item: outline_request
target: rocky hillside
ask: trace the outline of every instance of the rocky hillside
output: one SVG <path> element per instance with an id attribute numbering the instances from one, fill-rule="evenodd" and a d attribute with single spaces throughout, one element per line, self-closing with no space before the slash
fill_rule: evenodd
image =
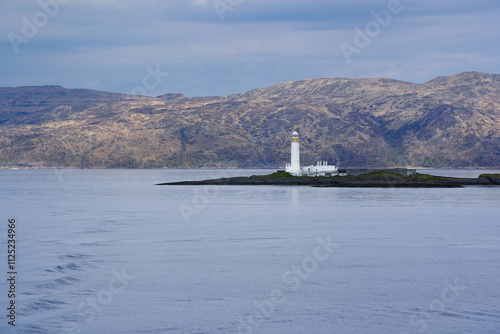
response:
<path id="1" fill-rule="evenodd" d="M 0 88 L 0 166 L 111 167 L 280 167 L 288 161 L 290 135 L 296 129 L 301 135 L 301 157 L 304 164 L 325 160 L 345 166 L 378 166 L 487 167 L 500 166 L 500 75 L 469 72 L 435 79 L 423 84 L 416 84 L 389 79 L 313 79 L 288 82 L 227 97 L 205 97 L 187 98 L 180 94 L 168 94 L 154 98 L 125 95 L 79 89 L 67 89 L 57 86 Z"/>

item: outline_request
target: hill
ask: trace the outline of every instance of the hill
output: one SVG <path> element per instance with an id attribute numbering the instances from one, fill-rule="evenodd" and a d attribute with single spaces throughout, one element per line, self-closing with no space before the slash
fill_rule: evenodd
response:
<path id="1" fill-rule="evenodd" d="M 80 89 L 66 89 L 59 86 L 0 88 L 0 166 L 141 168 L 158 167 L 278 167 L 288 163 L 290 134 L 295 130 L 300 132 L 302 161 L 305 165 L 323 159 L 345 166 L 386 167 L 411 165 L 435 167 L 500 167 L 500 75 L 475 72 L 465 72 L 417 84 L 384 78 L 363 79 L 325 78 L 294 81 L 224 97 L 186 97 L 181 94 L 168 94 L 153 98 Z"/>

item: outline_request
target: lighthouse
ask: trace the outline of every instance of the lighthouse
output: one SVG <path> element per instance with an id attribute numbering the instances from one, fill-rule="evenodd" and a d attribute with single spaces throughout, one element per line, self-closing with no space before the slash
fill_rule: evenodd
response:
<path id="1" fill-rule="evenodd" d="M 316 165 L 312 165 L 301 168 L 300 165 L 299 134 L 295 130 L 292 135 L 291 148 L 291 159 L 290 164 L 286 164 L 286 172 L 287 172 L 294 176 L 325 177 L 333 176 L 338 175 L 338 168 L 334 165 L 328 165 L 328 161 L 318 161 Z"/>
<path id="2" fill-rule="evenodd" d="M 294 131 L 292 135 L 291 148 L 291 163 L 286 165 L 286 171 L 293 175 L 301 175 L 300 160 L 299 138 L 297 131 Z"/>

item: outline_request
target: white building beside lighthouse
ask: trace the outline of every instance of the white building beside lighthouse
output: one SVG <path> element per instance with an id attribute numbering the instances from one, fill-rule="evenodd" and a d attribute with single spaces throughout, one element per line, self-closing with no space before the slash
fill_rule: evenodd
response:
<path id="1" fill-rule="evenodd" d="M 290 164 L 286 164 L 286 171 L 292 175 L 297 176 L 331 176 L 338 175 L 338 168 L 334 165 L 328 165 L 327 161 L 318 161 L 316 166 L 312 165 L 306 167 L 300 168 L 300 159 L 299 136 L 296 130 L 292 133 L 291 152 L 291 160 Z"/>

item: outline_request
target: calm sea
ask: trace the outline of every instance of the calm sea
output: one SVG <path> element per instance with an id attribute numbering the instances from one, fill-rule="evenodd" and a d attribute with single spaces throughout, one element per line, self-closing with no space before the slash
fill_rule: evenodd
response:
<path id="1" fill-rule="evenodd" d="M 0 170 L 0 234 L 2 258 L 0 266 L 0 333 L 440 333 L 500 333 L 500 187 L 468 187 L 461 189 L 358 189 L 262 186 L 154 186 L 160 182 L 270 173 L 266 170 Z M 15 330 L 8 324 L 9 290 L 7 259 L 8 218 L 16 218 Z M 486 171 L 426 170 L 431 174 L 474 177 Z"/>

